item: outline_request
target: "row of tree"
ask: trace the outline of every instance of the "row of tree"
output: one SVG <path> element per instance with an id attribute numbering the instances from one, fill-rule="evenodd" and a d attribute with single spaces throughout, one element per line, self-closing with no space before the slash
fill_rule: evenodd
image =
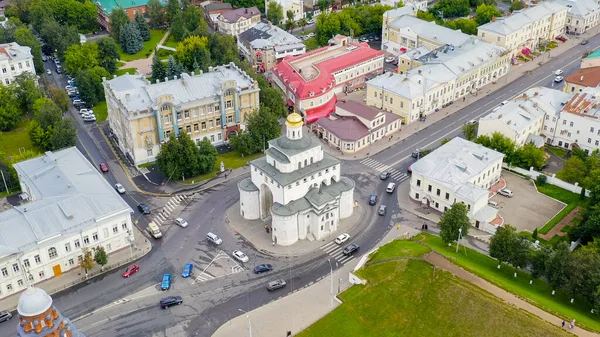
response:
<path id="1" fill-rule="evenodd" d="M 172 132 L 168 141 L 161 146 L 161 150 L 157 157 L 156 161 L 159 169 L 170 179 L 184 179 L 211 172 L 215 167 L 217 156 L 217 152 L 215 148 L 206 137 L 196 144 L 187 133 L 181 132 L 177 138 Z"/>
<path id="2" fill-rule="evenodd" d="M 332 12 L 328 14 L 324 13 L 318 16 L 315 32 L 319 45 L 326 45 L 331 38 L 337 34 L 341 34 L 356 37 L 368 33 L 380 32 L 383 21 L 383 14 L 388 10 L 393 9 L 389 6 L 376 4 L 372 6 L 367 6 L 349 7 L 345 8 L 339 12 Z"/>
<path id="3" fill-rule="evenodd" d="M 576 147 L 574 147 L 571 152 L 571 156 L 564 162 L 562 170 L 557 173 L 557 177 L 565 181 L 572 183 L 577 183 L 587 189 L 594 188 L 595 178 L 596 177 L 600 176 L 600 151 L 597 149 L 588 155 L 582 150 Z"/>
<path id="4" fill-rule="evenodd" d="M 88 271 L 92 269 L 95 263 L 101 266 L 102 271 L 108 262 L 108 256 L 105 250 L 102 246 L 98 246 L 93 248 L 93 250 L 86 248 L 83 249 L 82 259 L 80 262 L 80 267 L 84 270 L 86 278 L 88 275 Z"/>
<path id="5" fill-rule="evenodd" d="M 96 4 L 90 0 L 23 0 L 19 1 L 14 1 L 5 7 L 5 15 L 8 17 L 16 17 L 22 22 L 34 25 L 37 31 L 41 31 L 40 29 L 42 22 L 52 21 L 59 22 L 66 26 L 71 26 L 84 33 L 88 33 L 97 30 L 97 20 L 98 10 Z"/>

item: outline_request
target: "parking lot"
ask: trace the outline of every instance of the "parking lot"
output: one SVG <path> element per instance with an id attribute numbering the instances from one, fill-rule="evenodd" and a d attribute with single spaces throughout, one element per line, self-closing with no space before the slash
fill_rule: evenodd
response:
<path id="1" fill-rule="evenodd" d="M 537 192 L 533 182 L 511 173 L 504 171 L 502 175 L 508 185 L 505 187 L 513 192 L 513 198 L 508 198 L 497 194 L 491 200 L 498 202 L 499 213 L 504 219 L 504 223 L 516 227 L 518 231 L 532 231 L 536 228 L 541 228 L 566 205 Z"/>

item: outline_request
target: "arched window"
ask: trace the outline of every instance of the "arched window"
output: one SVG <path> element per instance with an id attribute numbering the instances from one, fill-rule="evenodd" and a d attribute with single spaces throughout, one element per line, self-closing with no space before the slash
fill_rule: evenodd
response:
<path id="1" fill-rule="evenodd" d="M 55 247 L 50 247 L 48 250 L 48 254 L 51 259 L 54 258 L 56 258 L 58 256 L 57 251 Z"/>
<path id="2" fill-rule="evenodd" d="M 298 162 L 298 169 L 302 168 L 301 167 L 301 162 Z"/>
<path id="3" fill-rule="evenodd" d="M 304 161 L 304 166 L 307 166 L 308 165 L 308 161 L 306 158 Z"/>
<path id="4" fill-rule="evenodd" d="M 310 160 L 310 164 L 313 164 L 314 162 L 313 157 L 311 157 Z"/>

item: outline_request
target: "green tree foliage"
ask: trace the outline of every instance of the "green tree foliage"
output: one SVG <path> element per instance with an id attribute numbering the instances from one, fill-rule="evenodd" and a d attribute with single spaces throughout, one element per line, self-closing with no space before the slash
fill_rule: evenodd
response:
<path id="1" fill-rule="evenodd" d="M 476 21 L 478 25 L 482 25 L 487 23 L 491 21 L 493 17 L 502 17 L 502 12 L 497 9 L 494 5 L 490 5 L 483 3 L 478 6 L 477 5 L 476 14 Z"/>
<path id="2" fill-rule="evenodd" d="M 29 126 L 29 133 L 32 143 L 39 148 L 46 150 L 58 150 L 65 147 L 75 146 L 76 131 L 70 120 L 63 118 L 63 111 L 51 100 L 47 98 L 41 98 L 35 101 L 34 107 L 35 115 L 34 119 Z"/>
<path id="3" fill-rule="evenodd" d="M 308 20 L 305 18 L 301 18 L 298 22 L 298 26 L 302 28 L 301 29 L 303 32 L 305 27 L 308 23 Z"/>
<path id="4" fill-rule="evenodd" d="M 165 10 L 160 0 L 149 0 L 148 3 L 149 12 L 150 20 L 150 27 L 155 28 L 164 27 L 166 19 L 165 18 Z"/>
<path id="5" fill-rule="evenodd" d="M 64 56 L 64 65 L 65 69 L 68 73 L 73 74 L 79 71 L 88 69 L 98 65 L 99 55 L 99 49 L 98 44 L 94 43 L 86 43 L 82 45 L 80 44 L 72 45 L 65 51 Z"/>
<path id="6" fill-rule="evenodd" d="M 199 142 L 197 146 L 199 150 L 198 163 L 198 170 L 199 174 L 202 174 L 210 172 L 214 169 L 217 158 L 217 151 L 215 147 L 210 143 L 209 139 L 205 137 Z"/>
<path id="7" fill-rule="evenodd" d="M 550 285 L 552 285 L 555 289 L 559 289 L 563 288 L 566 284 L 568 280 L 567 275 L 569 273 L 568 266 L 568 262 L 570 253 L 569 248 L 569 244 L 563 241 L 559 243 L 546 261 L 546 277 Z"/>
<path id="8" fill-rule="evenodd" d="M 183 13 L 179 12 L 170 22 L 170 33 L 173 38 L 178 42 L 183 41 L 188 34 L 188 32 L 185 26 L 185 23 Z"/>
<path id="9" fill-rule="evenodd" d="M 460 203 L 454 203 L 441 217 L 439 222 L 440 230 L 440 235 L 443 241 L 448 244 L 458 239 L 459 229 L 462 228 L 462 237 L 466 237 L 470 226 L 470 221 L 467 214 L 468 210 L 466 204 Z"/>
<path id="10" fill-rule="evenodd" d="M 280 5 L 275 1 L 269 1 L 267 5 L 267 12 L 266 16 L 269 21 L 276 25 L 280 24 L 282 22 L 283 18 L 283 9 L 281 5 Z"/>
<path id="11" fill-rule="evenodd" d="M 42 93 L 37 85 L 37 80 L 35 75 L 27 72 L 23 72 L 15 78 L 13 86 L 17 101 L 21 110 L 25 113 L 32 111 L 33 104 L 36 100 L 42 96 Z"/>
<path id="12" fill-rule="evenodd" d="M 600 238 L 600 210 L 591 209 L 585 216 L 583 221 L 577 226 L 571 230 L 569 234 L 569 238 L 573 240 L 580 240 L 584 244 L 591 241 L 595 238 Z M 597 207 L 598 204 L 593 204 L 589 204 Z"/>
<path id="13" fill-rule="evenodd" d="M 476 138 L 477 138 L 477 130 L 478 126 L 475 124 L 464 124 L 462 127 L 462 131 L 464 135 L 467 140 L 472 141 Z"/>
<path id="14" fill-rule="evenodd" d="M 448 28 L 455 30 L 459 30 L 466 34 L 471 35 L 477 35 L 477 23 L 474 19 L 466 18 L 459 18 L 454 20 L 447 20 L 441 23 L 442 25 Z"/>
<path id="15" fill-rule="evenodd" d="M 209 30 L 208 25 L 205 20 L 203 12 L 201 8 L 196 6 L 187 6 L 183 12 L 183 19 L 187 34 L 186 37 L 190 35 L 204 36 L 208 36 L 210 34 Z"/>
<path id="16" fill-rule="evenodd" d="M 509 11 L 512 12 L 514 11 L 523 9 L 525 6 L 524 2 L 517 0 L 518 1 L 513 1 L 511 4 Z"/>
<path id="17" fill-rule="evenodd" d="M 94 106 L 100 101 L 104 100 L 104 91 L 102 83 L 103 76 L 107 78 L 111 76 L 105 69 L 99 66 L 97 66 L 90 69 L 77 72 L 75 78 L 81 98 L 90 105 Z"/>
<path id="18" fill-rule="evenodd" d="M 471 9 L 469 0 L 441 0 L 428 10 L 437 17 L 439 17 L 438 13 L 442 13 L 444 19 L 451 18 L 462 17 L 466 16 L 470 13 Z"/>
<path id="19" fill-rule="evenodd" d="M 79 264 L 84 271 L 87 278 L 88 271 L 92 269 L 94 264 L 94 259 L 91 251 L 87 248 L 83 248 L 83 257 Z"/>
<path id="20" fill-rule="evenodd" d="M 528 242 L 518 235 L 515 227 L 507 225 L 498 229 L 490 241 L 490 256 L 496 258 L 500 261 L 509 263 L 514 267 L 526 267 L 528 262 L 529 254 Z"/>
<path id="21" fill-rule="evenodd" d="M 197 68 L 207 71 L 209 66 L 211 65 L 211 55 L 208 46 L 208 37 L 190 36 L 178 44 L 177 50 L 174 55 L 174 59 L 179 63 L 183 65 L 185 69 L 189 71 L 194 70 Z"/>
<path id="22" fill-rule="evenodd" d="M 591 245 L 590 245 L 574 250 L 569 256 L 567 269 L 568 269 L 567 277 L 568 279 L 566 289 L 572 294 L 578 294 L 585 298 L 590 303 L 594 303 L 596 300 L 594 294 L 600 285 L 600 253 Z"/>
<path id="23" fill-rule="evenodd" d="M 134 21 L 142 38 L 143 41 L 147 41 L 150 40 L 151 36 L 150 27 L 148 23 L 144 17 L 138 11 L 135 16 Z"/>
<path id="24" fill-rule="evenodd" d="M 59 108 L 61 111 L 65 112 L 70 108 L 71 102 L 65 90 L 63 90 L 51 85 L 45 87 L 46 96 L 52 100 Z"/>
<path id="25" fill-rule="evenodd" d="M 291 32 L 295 27 L 296 29 L 296 23 L 293 21 L 288 19 L 288 20 L 285 21 L 285 30 Z"/>
<path id="26" fill-rule="evenodd" d="M 121 47 L 123 51 L 130 54 L 134 54 L 143 49 L 143 39 L 137 26 L 136 22 L 130 22 L 123 26 L 120 31 L 120 37 L 119 39 Z"/>
<path id="27" fill-rule="evenodd" d="M 171 25 L 173 20 L 181 11 L 179 0 L 168 0 L 166 6 L 166 19 Z"/>
<path id="28" fill-rule="evenodd" d="M 122 44 L 121 37 L 121 31 L 124 27 L 130 23 L 129 17 L 122 7 L 117 7 L 112 10 L 110 14 L 110 33 L 111 37 Z"/>
<path id="29" fill-rule="evenodd" d="M 72 26 L 64 26 L 53 20 L 43 22 L 42 27 L 39 31 L 44 41 L 50 46 L 51 50 L 56 51 L 58 57 L 62 58 L 64 53 L 70 45 L 80 44 L 80 38 L 76 27 Z"/>
<path id="30" fill-rule="evenodd" d="M 417 10 L 417 18 L 430 22 L 434 21 L 436 20 L 436 16 L 433 15 L 433 14 L 428 11 Z"/>
<path id="31" fill-rule="evenodd" d="M 532 277 L 537 278 L 544 276 L 546 273 L 546 267 L 547 261 L 550 257 L 552 250 L 544 246 L 540 246 L 538 250 L 530 250 L 529 255 L 529 262 L 531 266 L 531 271 Z"/>
<path id="32" fill-rule="evenodd" d="M 166 75 L 166 69 L 165 65 L 156 54 L 153 56 L 153 60 L 151 68 L 152 72 L 152 76 L 153 82 L 156 82 L 156 80 L 162 81 L 165 79 Z"/>
<path id="33" fill-rule="evenodd" d="M 294 14 L 293 10 L 287 10 L 286 12 L 286 16 L 287 20 L 295 21 L 294 20 Z"/>
<path id="34" fill-rule="evenodd" d="M 118 46 L 116 42 L 113 38 L 107 37 L 103 37 L 95 41 L 98 47 L 98 57 L 99 65 L 105 69 L 111 74 L 115 73 L 117 69 L 116 64 L 117 60 L 119 57 Z"/>
<path id="35" fill-rule="evenodd" d="M 0 43 L 9 43 L 15 41 L 15 34 L 17 29 L 23 27 L 23 25 L 19 19 L 15 17 L 10 17 L 7 21 L 4 26 L 0 26 Z"/>
<path id="36" fill-rule="evenodd" d="M 33 58 L 36 73 L 40 74 L 44 72 L 44 63 L 42 58 L 41 43 L 37 39 L 35 35 L 31 31 L 31 30 L 25 27 L 20 28 L 16 29 L 14 38 L 16 39 L 14 41 L 20 45 L 30 47 Z"/>
<path id="37" fill-rule="evenodd" d="M 209 40 L 208 38 L 209 44 L 210 54 L 212 61 L 213 66 L 217 65 L 221 65 L 228 64 L 232 62 L 237 62 L 239 58 L 239 55 L 235 39 L 233 36 L 222 34 L 215 33 L 215 34 L 210 35 Z"/>
<path id="38" fill-rule="evenodd" d="M 179 77 L 185 70 L 183 65 L 175 60 L 172 55 L 170 55 L 168 60 L 166 68 L 166 75 L 169 79 L 173 79 L 175 76 Z"/>
<path id="39" fill-rule="evenodd" d="M 157 162 L 159 169 L 172 179 L 182 179 L 189 178 L 212 171 L 215 164 L 217 155 L 216 150 L 206 138 L 201 141 L 198 147 L 187 133 L 181 133 L 178 138 L 172 134 L 167 142 L 162 145 L 161 150 L 157 157 Z"/>
<path id="40" fill-rule="evenodd" d="M 593 189 L 596 185 L 595 179 L 600 176 L 600 150 L 595 150 L 589 155 L 582 154 L 581 156 L 579 151 L 573 151 L 573 155 L 569 159 L 564 162 L 562 170 L 557 173 L 557 177 L 565 181 L 572 183 L 576 182 L 587 189 Z"/>
<path id="41" fill-rule="evenodd" d="M 279 114 L 272 111 L 267 107 L 263 106 L 257 111 L 246 115 L 247 132 L 240 132 L 237 136 L 230 137 L 230 145 L 236 150 L 245 155 L 262 151 L 263 149 L 268 147 L 268 141 L 280 136 L 281 129 L 278 120 L 280 116 Z"/>
<path id="42" fill-rule="evenodd" d="M 243 155 L 249 155 L 256 152 L 262 151 L 262 147 L 258 150 L 258 146 L 252 142 L 254 141 L 253 135 L 248 131 L 242 130 L 236 135 L 230 137 L 230 146 L 236 150 L 239 153 Z"/>
<path id="43" fill-rule="evenodd" d="M 383 14 L 388 10 L 393 9 L 389 6 L 385 6 L 377 4 L 372 6 L 348 7 L 339 12 L 332 12 L 328 14 L 324 13 L 318 16 L 315 32 L 319 45 L 326 45 L 329 39 L 338 34 L 348 35 L 352 32 L 354 37 L 362 34 L 380 32 L 383 21 Z"/>
<path id="44" fill-rule="evenodd" d="M 97 20 L 98 10 L 96 5 L 91 1 L 65 0 L 35 0 L 32 2 L 41 1 L 48 5 L 49 12 L 45 13 L 47 17 L 49 14 L 55 20 L 65 25 L 77 27 L 77 29 L 83 32 L 91 32 L 97 28 Z"/>
<path id="45" fill-rule="evenodd" d="M 526 168 L 532 167 L 536 170 L 541 170 L 542 166 L 546 163 L 545 151 L 543 149 L 539 148 L 532 143 L 528 143 L 523 146 L 516 149 L 514 156 L 515 164 L 521 167 Z"/>
<path id="46" fill-rule="evenodd" d="M 322 14 L 326 13 L 326 11 L 332 4 L 333 3 L 332 0 L 318 0 L 317 5 L 320 11 L 321 9 Z"/>
<path id="47" fill-rule="evenodd" d="M 105 265 L 108 263 L 108 256 L 103 246 L 99 246 L 94 248 L 94 252 L 95 252 L 94 256 L 94 260 L 96 264 L 100 265 L 103 271 Z"/>
<path id="48" fill-rule="evenodd" d="M 264 13 L 265 9 L 265 1 L 259 0 L 226 0 L 223 2 L 228 3 L 229 3 L 235 8 L 246 8 L 257 7 L 260 11 Z"/>

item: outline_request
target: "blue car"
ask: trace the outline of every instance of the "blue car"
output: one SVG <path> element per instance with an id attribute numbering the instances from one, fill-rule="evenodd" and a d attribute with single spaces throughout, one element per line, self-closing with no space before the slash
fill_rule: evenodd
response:
<path id="1" fill-rule="evenodd" d="M 171 286 L 171 282 L 172 278 L 171 279 L 171 274 L 164 274 L 162 280 L 161 286 L 161 290 L 169 290 Z"/>
<path id="2" fill-rule="evenodd" d="M 183 278 L 187 278 L 190 277 L 193 269 L 193 264 L 191 263 L 189 263 L 185 265 L 182 272 L 182 276 Z"/>

